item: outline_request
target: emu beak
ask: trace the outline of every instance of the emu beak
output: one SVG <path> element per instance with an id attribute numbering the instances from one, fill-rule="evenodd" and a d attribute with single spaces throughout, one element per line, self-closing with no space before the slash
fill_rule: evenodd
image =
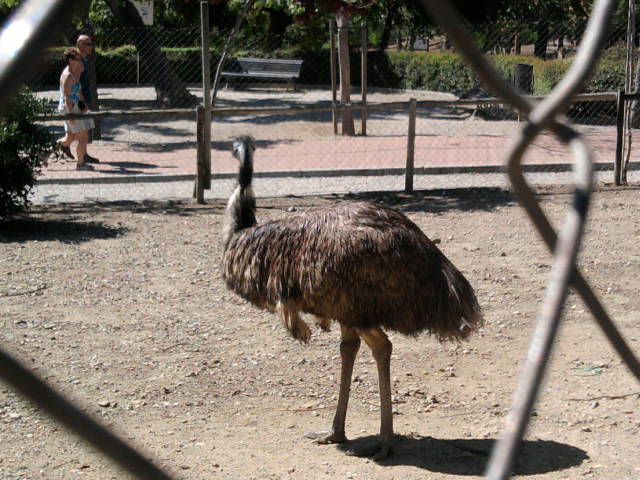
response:
<path id="1" fill-rule="evenodd" d="M 237 140 L 233 142 L 232 147 L 232 153 L 233 157 L 240 161 L 240 150 L 243 145 L 241 141 Z"/>

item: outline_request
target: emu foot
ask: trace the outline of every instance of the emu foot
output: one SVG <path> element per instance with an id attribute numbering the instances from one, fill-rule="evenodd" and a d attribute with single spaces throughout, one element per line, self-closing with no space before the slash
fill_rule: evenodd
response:
<path id="1" fill-rule="evenodd" d="M 314 440 L 315 443 L 320 444 L 327 444 L 342 443 L 348 440 L 347 439 L 344 432 L 322 431 L 318 431 L 316 432 L 309 432 L 304 435 L 305 438 Z"/>
<path id="2" fill-rule="evenodd" d="M 393 444 L 391 440 L 385 441 L 377 439 L 374 441 L 362 441 L 358 440 L 354 441 L 352 445 L 346 446 L 344 450 L 346 454 L 351 456 L 372 458 L 372 460 L 377 461 L 383 460 L 391 454 L 393 450 Z"/>

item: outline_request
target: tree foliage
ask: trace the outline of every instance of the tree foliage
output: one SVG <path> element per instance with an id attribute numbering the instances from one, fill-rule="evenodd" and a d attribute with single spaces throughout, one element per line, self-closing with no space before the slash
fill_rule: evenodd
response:
<path id="1" fill-rule="evenodd" d="M 56 143 L 52 133 L 43 127 L 34 123 L 34 115 L 44 111 L 44 102 L 35 98 L 31 92 L 25 89 L 20 91 L 13 97 L 5 110 L 7 114 L 0 118 L 0 217 L 9 217 L 26 209 L 29 204 L 29 195 L 42 166 L 42 160 L 47 158 L 54 150 Z"/>

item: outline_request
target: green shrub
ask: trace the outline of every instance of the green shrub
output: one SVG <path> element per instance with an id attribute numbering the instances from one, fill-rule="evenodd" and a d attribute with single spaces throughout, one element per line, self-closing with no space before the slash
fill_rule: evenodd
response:
<path id="1" fill-rule="evenodd" d="M 9 104 L 5 106 L 7 114 L 0 118 L 0 217 L 9 217 L 26 209 L 29 204 L 29 195 L 34 184 L 37 176 L 41 171 L 42 161 L 48 157 L 54 151 L 56 144 L 52 133 L 43 127 L 34 124 L 34 115 L 44 111 L 44 105 L 42 101 L 37 100 L 31 92 L 25 89 L 16 94 L 12 99 Z"/>
<path id="2" fill-rule="evenodd" d="M 402 51 L 388 53 L 390 63 L 395 71 L 400 83 L 400 88 L 411 89 L 421 89 L 438 91 L 467 90 L 475 87 L 479 83 L 470 69 L 459 55 L 447 52 L 426 53 L 422 52 Z"/>
<path id="3" fill-rule="evenodd" d="M 402 89 L 418 89 L 448 92 L 463 91 L 477 88 L 480 84 L 479 80 L 460 55 L 449 52 L 427 52 L 413 51 L 383 52 L 371 51 L 368 55 L 368 82 L 371 87 Z M 547 95 L 559 82 L 569 69 L 572 59 L 544 60 L 532 56 L 495 55 L 488 57 L 505 79 L 511 81 L 515 67 L 519 63 L 532 64 L 534 77 L 533 95 Z M 326 46 L 321 49 L 315 48 L 289 48 L 272 51 L 263 51 L 252 49 L 233 51 L 233 57 L 250 56 L 264 58 L 298 58 L 304 60 L 299 83 L 311 85 L 330 85 L 330 70 L 329 51 Z M 96 65 L 98 82 L 102 84 L 135 84 L 137 79 L 136 48 L 130 44 L 108 50 L 98 49 Z M 592 78 L 585 88 L 585 92 L 615 91 L 621 89 L 624 83 L 625 57 L 623 44 L 616 44 L 605 51 Z M 198 47 L 162 48 L 177 75 L 186 83 L 197 84 L 201 82 L 201 57 Z M 31 86 L 58 85 L 58 79 L 63 66 L 61 58 L 63 47 L 49 49 L 38 79 L 31 82 Z M 360 55 L 355 48 L 351 50 L 351 79 L 354 86 L 360 86 Z M 212 49 L 211 67 L 214 74 L 220 52 Z M 139 80 L 144 84 L 150 84 L 151 80 L 142 67 Z"/>
<path id="4" fill-rule="evenodd" d="M 557 85 L 564 76 L 569 68 L 570 64 L 569 60 L 552 60 L 544 62 L 540 62 L 537 69 L 534 68 L 534 93 L 537 95 L 546 95 L 550 93 L 553 88 Z"/>

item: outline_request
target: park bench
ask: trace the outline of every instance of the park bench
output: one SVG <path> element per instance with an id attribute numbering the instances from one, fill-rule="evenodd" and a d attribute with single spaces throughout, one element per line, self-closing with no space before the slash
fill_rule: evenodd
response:
<path id="1" fill-rule="evenodd" d="M 295 89 L 295 82 L 299 78 L 303 60 L 277 59 L 245 58 L 236 58 L 231 70 L 221 72 L 221 77 L 226 79 L 227 86 L 236 86 L 240 81 L 248 79 L 285 81 Z"/>

